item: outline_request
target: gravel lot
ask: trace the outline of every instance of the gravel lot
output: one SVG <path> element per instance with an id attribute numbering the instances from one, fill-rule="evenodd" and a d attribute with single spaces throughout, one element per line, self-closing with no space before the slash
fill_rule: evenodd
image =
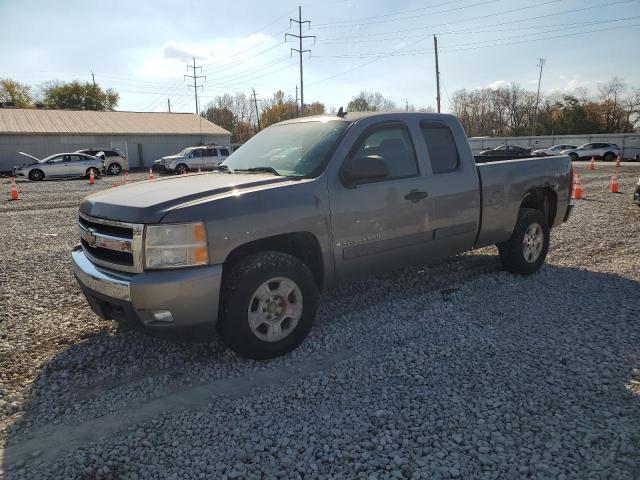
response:
<path id="1" fill-rule="evenodd" d="M 409 269 L 341 287 L 323 294 L 318 321 L 307 341 L 289 356 L 263 363 L 239 359 L 214 340 L 206 344 L 177 343 L 147 337 L 98 319 L 89 309 L 70 273 L 69 253 L 76 241 L 75 215 L 79 200 L 92 191 L 113 186 L 113 177 L 101 178 L 94 187 L 83 181 L 19 182 L 20 202 L 8 202 L 9 183 L 0 178 L 0 252 L 0 447 L 0 478 L 130 479 L 149 478 L 592 478 L 639 479 L 640 470 L 640 209 L 631 203 L 631 191 L 640 174 L 640 165 L 626 164 L 620 170 L 621 194 L 608 193 L 610 163 L 591 173 L 579 162 L 584 192 L 569 223 L 554 230 L 547 264 L 534 277 L 522 278 L 502 272 L 493 246 L 463 255 L 431 267 Z M 145 174 L 131 174 L 131 181 L 145 178 Z"/>

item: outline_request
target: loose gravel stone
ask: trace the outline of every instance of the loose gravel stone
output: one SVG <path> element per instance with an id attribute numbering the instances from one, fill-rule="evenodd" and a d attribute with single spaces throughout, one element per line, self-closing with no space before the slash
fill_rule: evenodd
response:
<path id="1" fill-rule="evenodd" d="M 631 191 L 640 169 L 626 166 L 619 170 L 622 194 L 608 194 L 609 166 L 601 166 L 593 173 L 581 166 L 584 194 L 569 223 L 554 229 L 547 264 L 533 277 L 512 276 L 501 270 L 494 248 L 480 249 L 431 266 L 404 270 L 346 285 L 323 294 L 318 320 L 307 341 L 288 356 L 263 363 L 237 358 L 214 338 L 205 343 L 187 343 L 148 337 L 100 320 L 90 311 L 70 272 L 69 252 L 77 240 L 75 221 L 77 204 L 90 190 L 111 187 L 112 178 L 91 187 L 85 182 L 18 182 L 23 200 L 1 203 L 0 269 L 0 423 L 4 447 L 0 461 L 0 475 L 9 479 L 296 478 L 601 478 L 634 479 L 640 469 L 640 259 L 640 210 L 631 203 Z M 143 179 L 145 174 L 131 174 L 131 180 Z"/>

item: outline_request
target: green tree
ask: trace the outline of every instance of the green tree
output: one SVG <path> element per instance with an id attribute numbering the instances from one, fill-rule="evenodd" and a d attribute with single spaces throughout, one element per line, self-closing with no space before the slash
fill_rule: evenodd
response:
<path id="1" fill-rule="evenodd" d="M 31 87 L 25 84 L 7 78 L 5 79 L 0 79 L 0 103 L 10 103 L 17 108 L 27 108 L 33 106 L 33 100 L 30 94 L 30 89 Z"/>
<path id="2" fill-rule="evenodd" d="M 86 110 L 105 111 L 113 111 L 117 106 L 119 98 L 119 94 L 111 89 L 103 90 L 99 85 L 87 82 L 86 84 L 76 80 L 68 83 L 56 81 L 46 84 L 43 89 L 43 103 L 47 108 L 56 109 Z"/>
<path id="3" fill-rule="evenodd" d="M 397 107 L 395 103 L 378 92 L 370 92 L 362 91 L 350 101 L 347 107 L 347 111 L 357 112 L 368 111 L 390 111 L 397 110 Z"/>

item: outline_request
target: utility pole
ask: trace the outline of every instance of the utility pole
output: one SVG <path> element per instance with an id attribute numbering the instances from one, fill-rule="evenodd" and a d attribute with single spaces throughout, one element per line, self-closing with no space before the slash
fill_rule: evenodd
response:
<path id="1" fill-rule="evenodd" d="M 95 76 L 93 71 L 91 69 L 92 81 L 94 89 L 96 87 Z"/>
<path id="2" fill-rule="evenodd" d="M 539 78 L 537 90 L 536 100 L 534 110 L 534 114 L 532 120 L 531 131 L 531 135 L 534 136 L 536 130 L 537 116 L 539 100 L 541 84 L 541 79 L 543 67 L 546 62 L 546 58 L 539 58 L 538 66 L 540 70 L 539 73 Z"/>
<path id="3" fill-rule="evenodd" d="M 193 66 L 187 65 L 187 70 L 193 69 L 193 75 L 184 74 L 184 78 L 193 78 L 194 83 L 193 85 L 195 97 L 196 114 L 199 115 L 198 97 L 197 92 L 198 87 L 203 89 L 202 85 L 197 85 L 197 79 L 204 78 L 206 82 L 206 76 L 197 76 L 197 69 L 201 69 L 199 70 L 202 71 L 202 67 L 196 67 L 196 61 L 194 56 L 193 58 Z M 191 87 L 191 85 L 188 86 Z"/>
<path id="4" fill-rule="evenodd" d="M 438 57 L 438 51 L 437 38 L 434 34 L 434 39 L 435 61 L 436 84 L 437 94 L 436 98 L 437 104 L 437 112 L 440 113 L 441 111 L 441 107 L 440 84 L 440 77 Z"/>
<path id="5" fill-rule="evenodd" d="M 254 104 L 256 113 L 257 124 L 258 130 L 259 132 L 261 128 L 260 125 L 260 120 L 258 108 L 257 103 L 257 99 L 255 89 L 252 88 Z"/>
<path id="6" fill-rule="evenodd" d="M 171 113 L 171 107 L 170 100 L 169 98 L 167 99 L 168 105 L 168 112 Z"/>
<path id="7" fill-rule="evenodd" d="M 300 115 L 304 115 L 304 104 L 303 81 L 303 53 L 307 52 L 311 54 L 311 50 L 303 50 L 303 39 L 308 38 L 313 38 L 315 43 L 316 36 L 311 35 L 305 36 L 302 35 L 302 24 L 307 23 L 310 29 L 310 21 L 306 20 L 302 21 L 301 6 L 299 6 L 299 15 L 298 19 L 290 19 L 290 27 L 292 22 L 298 23 L 299 31 L 298 35 L 287 33 L 285 33 L 285 43 L 287 40 L 287 35 L 299 39 L 299 49 L 291 48 L 291 55 L 294 51 L 299 53 L 300 75 Z"/>
<path id="8" fill-rule="evenodd" d="M 296 111 L 296 116 L 299 117 L 300 117 L 300 111 L 298 103 L 298 86 L 296 83 L 295 92 Z"/>
<path id="9" fill-rule="evenodd" d="M 409 108 L 408 99 L 405 99 L 405 111 L 408 112 L 409 110 Z"/>

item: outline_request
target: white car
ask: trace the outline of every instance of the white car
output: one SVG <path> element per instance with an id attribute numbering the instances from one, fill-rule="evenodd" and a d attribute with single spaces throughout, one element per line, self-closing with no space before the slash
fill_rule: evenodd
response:
<path id="1" fill-rule="evenodd" d="M 230 156 L 229 147 L 217 146 L 208 146 L 188 147 L 175 155 L 164 157 L 153 162 L 153 167 L 169 172 L 180 174 L 191 171 L 206 170 L 213 170 L 222 162 Z"/>
<path id="2" fill-rule="evenodd" d="M 28 178 L 33 181 L 43 180 L 44 178 L 65 177 L 80 177 L 89 176 L 92 171 L 95 176 L 99 176 L 103 168 L 103 164 L 102 159 L 92 156 L 80 153 L 61 153 L 52 155 L 43 159 L 39 159 L 23 152 L 18 152 L 21 154 L 34 160 L 29 165 L 15 166 L 13 170 L 15 176 L 23 176 Z"/>
<path id="3" fill-rule="evenodd" d="M 570 145 L 562 144 L 561 145 L 557 145 L 547 148 L 535 150 L 531 153 L 535 156 L 551 156 L 560 155 L 562 151 L 578 148 L 574 145 Z"/>
<path id="4" fill-rule="evenodd" d="M 616 144 L 610 143 L 588 143 L 577 148 L 561 151 L 560 154 L 565 155 L 569 155 L 573 161 L 583 158 L 589 159 L 593 157 L 600 158 L 606 161 L 614 161 L 619 154 L 620 156 L 620 148 Z"/>

